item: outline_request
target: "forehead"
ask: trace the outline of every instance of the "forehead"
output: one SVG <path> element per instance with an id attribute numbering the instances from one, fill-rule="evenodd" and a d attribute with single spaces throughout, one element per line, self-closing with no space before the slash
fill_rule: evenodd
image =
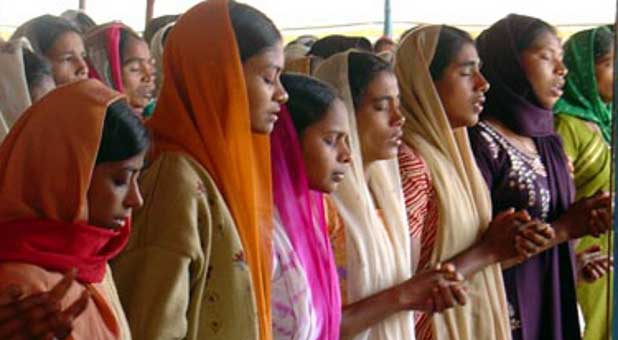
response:
<path id="1" fill-rule="evenodd" d="M 261 69 L 273 66 L 282 69 L 284 64 L 284 52 L 283 45 L 281 41 L 279 41 L 273 46 L 266 48 L 259 53 L 247 59 L 244 64 L 252 68 L 256 68 Z"/>
<path id="2" fill-rule="evenodd" d="M 474 62 L 479 60 L 478 52 L 474 44 L 466 42 L 461 47 L 453 59 L 456 64 L 464 63 L 472 61 Z"/>
<path id="3" fill-rule="evenodd" d="M 84 49 L 84 44 L 82 39 L 80 35 L 75 32 L 71 31 L 66 31 L 59 35 L 52 45 L 51 50 L 63 50 L 80 49 Z"/>
<path id="4" fill-rule="evenodd" d="M 130 36 L 127 40 L 127 45 L 125 49 L 124 53 L 128 55 L 149 55 L 150 51 L 148 46 L 145 41 L 142 40 L 132 36 Z"/>
<path id="5" fill-rule="evenodd" d="M 397 79 L 394 73 L 389 71 L 382 71 L 377 74 L 374 77 L 370 82 L 367 87 L 366 93 L 373 96 L 399 96 L 399 91 Z"/>
<path id="6" fill-rule="evenodd" d="M 562 45 L 560 40 L 557 35 L 550 31 L 545 31 L 538 36 L 537 36 L 530 46 L 525 51 L 536 51 L 544 49 L 562 50 Z"/>

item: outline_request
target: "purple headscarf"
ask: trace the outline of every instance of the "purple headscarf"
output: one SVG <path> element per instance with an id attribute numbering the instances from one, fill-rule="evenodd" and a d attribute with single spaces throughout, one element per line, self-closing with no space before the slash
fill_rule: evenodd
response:
<path id="1" fill-rule="evenodd" d="M 487 101 L 481 119 L 492 117 L 505 124 L 511 130 L 520 135 L 532 138 L 536 145 L 547 172 L 552 202 L 551 210 L 557 213 L 552 217 L 555 219 L 570 206 L 574 198 L 575 191 L 573 182 L 568 169 L 568 160 L 563 150 L 561 138 L 554 131 L 553 111 L 540 106 L 522 68 L 518 46 L 528 31 L 542 22 L 538 19 L 526 16 L 512 14 L 494 24 L 477 38 L 477 47 L 480 58 L 483 62 L 482 72 L 492 86 L 486 95 Z"/>
<path id="2" fill-rule="evenodd" d="M 328 235 L 323 204 L 323 195 L 316 191 L 310 190 L 300 143 L 299 139 L 287 107 L 283 104 L 278 121 L 271 135 L 271 156 L 273 180 L 273 195 L 276 208 L 287 235 L 307 275 L 312 296 L 312 301 L 316 310 L 317 322 L 320 328 L 319 333 L 319 339 L 339 339 L 339 334 L 341 315 L 341 303 L 339 283 L 333 254 Z"/>

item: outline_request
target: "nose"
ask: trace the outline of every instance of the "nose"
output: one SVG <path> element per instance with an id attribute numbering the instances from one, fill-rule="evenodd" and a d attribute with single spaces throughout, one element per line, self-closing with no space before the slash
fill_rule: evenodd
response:
<path id="1" fill-rule="evenodd" d="M 405 122 L 405 118 L 401 112 L 400 104 L 399 106 L 398 104 L 393 106 L 393 108 L 391 112 L 391 125 L 394 126 L 399 126 L 399 127 L 403 126 Z"/>
<path id="2" fill-rule="evenodd" d="M 477 90 L 483 92 L 481 93 L 485 93 L 489 90 L 490 86 L 489 82 L 486 79 L 480 71 L 477 71 L 476 75 L 476 86 L 475 86 Z"/>
<path id="3" fill-rule="evenodd" d="M 83 79 L 87 78 L 89 70 L 88 66 L 84 58 L 80 56 L 77 56 L 74 62 L 75 74 L 78 78 Z"/>
<path id="4" fill-rule="evenodd" d="M 284 104 L 288 101 L 289 97 L 289 96 L 282 84 L 279 77 L 277 77 L 276 85 L 275 91 L 272 98 L 280 104 Z"/>
<path id="5" fill-rule="evenodd" d="M 568 71 L 568 70 L 562 59 L 561 59 L 557 61 L 556 70 L 556 74 L 557 74 L 562 77 L 564 77 L 567 75 Z"/>
<path id="6" fill-rule="evenodd" d="M 126 207 L 129 208 L 138 208 L 142 206 L 144 202 L 139 187 L 137 180 L 133 180 L 124 202 Z"/>
<path id="7" fill-rule="evenodd" d="M 337 160 L 338 162 L 347 164 L 351 162 L 351 151 L 349 146 L 345 139 L 342 139 L 340 143 L 340 147 L 339 147 Z"/>
<path id="8" fill-rule="evenodd" d="M 150 83 L 155 81 L 156 76 L 155 75 L 155 71 L 154 66 L 150 65 L 151 64 L 147 64 L 142 67 L 142 82 L 146 83 Z"/>

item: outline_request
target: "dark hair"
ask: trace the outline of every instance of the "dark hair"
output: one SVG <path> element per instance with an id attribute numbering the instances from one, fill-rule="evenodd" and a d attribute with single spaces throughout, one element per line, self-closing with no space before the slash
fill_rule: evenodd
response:
<path id="1" fill-rule="evenodd" d="M 302 135 L 304 131 L 307 127 L 320 121 L 337 97 L 335 89 L 327 84 L 314 78 L 300 74 L 286 73 L 281 76 L 281 82 L 289 95 L 289 99 L 286 105 L 289 111 L 294 125 L 299 135 Z"/>
<path id="2" fill-rule="evenodd" d="M 457 56 L 465 44 L 470 44 L 474 45 L 474 41 L 468 33 L 458 28 L 446 25 L 443 25 L 441 28 L 435 52 L 429 68 L 430 73 L 434 81 L 440 79 L 444 71 L 448 66 Z"/>
<path id="3" fill-rule="evenodd" d="M 241 59 L 243 63 L 248 59 L 260 53 L 265 49 L 272 47 L 283 39 L 279 31 L 272 21 L 264 14 L 251 6 L 233 1 L 229 1 L 228 5 L 230 18 L 235 34 Z"/>
<path id="4" fill-rule="evenodd" d="M 96 25 L 95 21 L 89 16 L 85 12 L 78 10 L 67 10 L 61 14 L 61 17 L 65 18 L 71 22 L 77 27 L 78 27 L 83 34 L 87 33 L 88 31 Z"/>
<path id="5" fill-rule="evenodd" d="M 43 15 L 29 21 L 23 25 L 13 34 L 12 39 L 24 36 L 29 40 L 35 52 L 45 56 L 48 51 L 59 37 L 65 33 L 69 32 L 73 32 L 81 36 L 81 32 L 79 28 L 66 19 L 61 17 L 50 15 Z"/>
<path id="6" fill-rule="evenodd" d="M 22 48 L 23 55 L 23 59 L 26 78 L 28 87 L 32 93 L 32 89 L 39 85 L 42 80 L 46 77 L 53 77 L 53 75 L 50 63 L 43 57 L 37 54 L 26 48 Z"/>
<path id="7" fill-rule="evenodd" d="M 393 40 L 388 37 L 380 37 L 375 43 L 373 49 L 374 52 L 378 53 L 383 46 L 393 45 L 397 45 L 396 44 Z"/>
<path id="8" fill-rule="evenodd" d="M 120 34 L 119 49 L 122 61 L 124 64 L 125 60 L 126 48 L 127 48 L 129 43 L 129 39 L 135 39 L 139 41 L 143 41 L 145 40 L 128 27 L 125 27 L 120 30 Z"/>
<path id="9" fill-rule="evenodd" d="M 534 18 L 530 24 L 526 29 L 519 37 L 516 42 L 517 53 L 520 53 L 529 48 L 533 45 L 540 36 L 546 33 L 557 34 L 556 29 L 552 26 L 544 21 L 536 18 Z"/>
<path id="10" fill-rule="evenodd" d="M 600 61 L 604 57 L 610 54 L 614 46 L 614 41 L 613 34 L 610 30 L 605 27 L 600 27 L 596 32 L 594 39 L 593 46 L 594 53 L 595 63 Z"/>
<path id="11" fill-rule="evenodd" d="M 358 109 L 363 95 L 367 87 L 378 74 L 382 72 L 394 72 L 391 64 L 379 57 L 378 57 L 371 53 L 363 52 L 350 52 L 348 58 L 348 74 L 349 84 L 353 102 L 355 109 Z"/>
<path id="12" fill-rule="evenodd" d="M 133 114 L 131 109 L 125 100 L 118 100 L 110 105 L 107 110 L 104 122 L 100 146 L 97 155 L 96 164 L 107 162 L 116 162 L 126 160 L 139 154 L 147 150 L 150 144 L 150 137 L 148 131 L 144 126 L 139 118 Z"/>
<path id="13" fill-rule="evenodd" d="M 356 49 L 369 52 L 374 51 L 370 41 L 363 37 L 350 37 L 339 35 L 331 35 L 316 41 L 312 46 L 308 54 L 316 56 L 321 58 L 326 59 L 335 54 L 346 51 L 350 49 Z"/>
<path id="14" fill-rule="evenodd" d="M 178 15 L 166 15 L 154 18 L 147 23 L 143 35 L 144 40 L 150 45 L 155 34 L 162 28 L 168 24 L 177 21 L 180 16 Z"/>

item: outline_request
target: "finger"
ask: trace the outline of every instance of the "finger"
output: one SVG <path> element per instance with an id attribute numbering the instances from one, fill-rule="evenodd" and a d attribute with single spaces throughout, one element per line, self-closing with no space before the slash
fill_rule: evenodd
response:
<path id="1" fill-rule="evenodd" d="M 516 239 L 516 248 L 518 255 L 523 257 L 526 259 L 538 253 L 542 248 L 538 246 L 534 243 L 525 238 L 521 237 L 522 236 L 517 236 Z"/>
<path id="2" fill-rule="evenodd" d="M 513 214 L 514 214 L 515 210 L 514 208 L 509 208 L 497 214 L 493 220 L 495 222 L 499 222 L 505 220 L 506 220 L 507 217 Z"/>
<path id="3" fill-rule="evenodd" d="M 513 219 L 516 219 L 522 222 L 528 222 L 532 219 L 531 218 L 529 214 L 526 210 L 520 210 L 509 216 Z"/>
<path id="4" fill-rule="evenodd" d="M 439 287 L 434 287 L 432 291 L 435 309 L 435 312 L 440 312 L 447 308 L 443 297 L 442 295 L 441 295 Z"/>
<path id="5" fill-rule="evenodd" d="M 58 301 L 62 300 L 62 299 L 71 286 L 76 277 L 77 271 L 75 267 L 67 272 L 64 276 L 52 289 L 49 293 L 52 298 Z"/>
<path id="6" fill-rule="evenodd" d="M 90 294 L 88 290 L 84 290 L 78 299 L 71 304 L 66 310 L 62 312 L 63 315 L 73 320 L 77 318 L 86 308 L 89 302 L 90 298 Z"/>
<path id="7" fill-rule="evenodd" d="M 15 335 L 20 329 L 21 331 L 26 324 L 24 319 L 16 317 L 1 324 L 0 325 L 0 339 L 7 339 Z"/>
<path id="8" fill-rule="evenodd" d="M 22 296 L 23 292 L 23 291 L 20 286 L 14 285 L 10 285 L 4 289 L 0 295 L 0 305 L 6 305 L 16 301 Z"/>
<path id="9" fill-rule="evenodd" d="M 443 298 L 445 308 L 450 308 L 456 305 L 456 300 L 452 293 L 450 288 L 449 285 L 445 284 L 439 284 L 440 292 Z"/>
<path id="10" fill-rule="evenodd" d="M 467 302 L 467 295 L 464 289 L 460 286 L 456 285 L 453 285 L 449 288 L 451 288 L 451 292 L 459 305 L 465 305 Z"/>
<path id="11" fill-rule="evenodd" d="M 521 231 L 520 235 L 521 235 L 527 240 L 539 247 L 542 247 L 548 245 L 551 241 L 551 239 L 546 238 L 543 234 L 536 232 L 536 230 L 531 227 L 532 228 L 527 228 Z"/>

